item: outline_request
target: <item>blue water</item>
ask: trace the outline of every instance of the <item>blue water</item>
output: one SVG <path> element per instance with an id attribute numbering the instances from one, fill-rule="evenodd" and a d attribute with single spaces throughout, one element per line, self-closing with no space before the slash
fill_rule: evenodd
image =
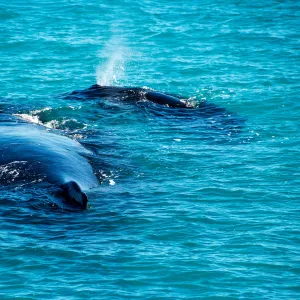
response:
<path id="1" fill-rule="evenodd" d="M 88 191 L 90 209 L 83 212 L 72 212 L 51 208 L 45 191 L 31 186 L 1 186 L 0 271 L 0 299 L 298 299 L 300 290 L 300 237 L 299 233 L 300 175 L 300 113 L 299 95 L 300 7 L 298 1 L 196 1 L 146 0 L 102 1 L 0 0 L 0 109 L 19 115 L 31 122 L 38 123 L 78 140 L 96 155 L 92 165 L 101 182 L 101 187 Z M 81 101 L 65 97 L 66 93 L 96 84 L 146 87 L 187 97 L 195 104 L 205 101 L 218 105 L 243 120 L 239 131 L 229 130 L 217 117 L 205 118 L 193 113 L 179 114 L 175 110 L 148 103 L 130 103 L 119 101 Z M 0 165 L 0 176 L 6 171 Z"/>

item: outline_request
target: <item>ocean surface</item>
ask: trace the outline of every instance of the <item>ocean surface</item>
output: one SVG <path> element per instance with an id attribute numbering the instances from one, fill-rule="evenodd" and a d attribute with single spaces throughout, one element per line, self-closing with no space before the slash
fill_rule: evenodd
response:
<path id="1" fill-rule="evenodd" d="M 88 191 L 89 209 L 85 211 L 70 211 L 52 206 L 46 191 L 34 184 L 17 184 L 19 171 L 0 166 L 0 176 L 10 176 L 10 184 L 2 184 L 0 188 L 0 299 L 300 299 L 300 293 L 300 82 L 300 6 L 297 0 L 271 1 L 132 0 L 108 1 L 0 0 L 0 109 L 79 141 L 95 154 L 91 164 L 101 183 L 99 187 Z M 74 99 L 68 96 L 72 91 L 85 89 L 96 83 L 106 85 L 143 87 L 182 96 L 192 102 L 196 110 L 183 111 L 143 101 L 129 102 L 116 99 Z M 199 104 L 206 102 L 227 110 L 227 117 L 238 121 L 238 127 L 230 126 L 216 115 L 204 116 L 199 113 Z"/>

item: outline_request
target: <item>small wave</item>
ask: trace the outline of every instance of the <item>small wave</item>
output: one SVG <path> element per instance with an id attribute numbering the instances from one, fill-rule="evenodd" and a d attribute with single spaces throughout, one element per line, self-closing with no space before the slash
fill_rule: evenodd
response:
<path id="1" fill-rule="evenodd" d="M 27 114 L 13 114 L 16 116 L 22 119 L 31 123 L 39 124 L 43 125 L 42 124 L 39 120 L 38 116 L 35 116 Z"/>
<path id="2" fill-rule="evenodd" d="M 80 129 L 84 129 L 88 126 L 86 124 L 79 121 L 73 116 L 64 116 L 67 112 L 70 114 L 70 110 L 72 112 L 77 109 L 72 106 L 67 107 L 51 108 L 47 107 L 39 110 L 34 110 L 27 113 L 23 113 L 15 114 L 14 115 L 28 122 L 44 126 L 51 129 L 57 129 L 71 131 Z"/>

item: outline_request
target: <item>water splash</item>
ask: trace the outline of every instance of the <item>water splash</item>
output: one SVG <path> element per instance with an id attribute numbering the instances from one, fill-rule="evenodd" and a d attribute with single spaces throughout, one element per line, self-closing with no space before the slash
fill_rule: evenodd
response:
<path id="1" fill-rule="evenodd" d="M 117 38 L 113 38 L 108 41 L 103 50 L 101 51 L 99 56 L 104 60 L 103 63 L 100 63 L 97 68 L 96 73 L 97 84 L 102 85 L 117 85 L 124 76 L 125 66 L 124 68 L 125 62 L 125 58 L 128 51 L 127 50 L 122 40 Z"/>
<path id="2" fill-rule="evenodd" d="M 72 106 L 67 106 L 65 107 L 51 108 L 47 107 L 42 109 L 30 111 L 28 113 L 24 113 L 12 114 L 19 118 L 24 120 L 30 123 L 38 124 L 51 129 L 57 129 L 71 131 L 75 131 L 79 129 L 84 129 L 88 126 L 84 123 L 83 123 L 76 119 L 76 115 L 70 114 L 80 108 L 76 108 Z"/>

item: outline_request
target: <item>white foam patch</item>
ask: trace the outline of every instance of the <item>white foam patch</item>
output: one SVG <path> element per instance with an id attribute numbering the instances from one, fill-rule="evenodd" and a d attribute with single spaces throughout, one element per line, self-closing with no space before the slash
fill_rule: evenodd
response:
<path id="1" fill-rule="evenodd" d="M 5 165 L 0 165 L 0 177 L 5 177 L 9 176 L 10 180 L 13 181 L 19 176 L 20 172 L 20 165 L 24 165 L 28 162 L 26 161 L 14 161 Z"/>
<path id="2" fill-rule="evenodd" d="M 51 129 L 58 129 L 63 126 L 64 127 L 68 127 L 68 122 L 78 123 L 78 122 L 75 118 L 63 120 L 60 122 L 56 120 L 52 120 L 47 122 L 44 122 L 40 121 L 40 114 L 46 111 L 49 111 L 53 109 L 48 107 L 47 107 L 39 110 L 35 110 L 31 111 L 29 114 L 13 114 L 16 116 L 30 123 L 38 124 Z M 83 124 L 83 129 L 87 129 L 87 124 Z M 72 106 L 68 106 L 73 110 L 77 109 L 76 108 Z"/>
<path id="3" fill-rule="evenodd" d="M 114 180 L 110 179 L 109 182 L 110 185 L 115 185 L 116 184 Z"/>
<path id="4" fill-rule="evenodd" d="M 37 124 L 41 124 L 41 122 L 39 120 L 38 116 L 35 116 L 27 114 L 13 114 L 16 116 L 28 122 Z"/>
<path id="5" fill-rule="evenodd" d="M 40 114 L 42 112 L 51 110 L 51 108 L 47 107 L 40 110 L 35 110 L 33 111 L 29 114 L 13 114 L 16 116 L 28 122 L 45 126 L 50 128 L 54 128 L 52 127 L 47 126 L 40 121 L 39 118 L 38 114 Z"/>

